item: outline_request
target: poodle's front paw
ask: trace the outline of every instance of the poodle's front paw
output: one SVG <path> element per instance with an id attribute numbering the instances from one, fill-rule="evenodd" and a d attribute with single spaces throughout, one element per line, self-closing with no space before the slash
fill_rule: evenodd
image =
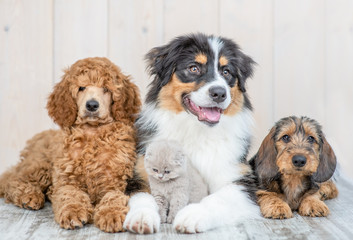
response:
<path id="1" fill-rule="evenodd" d="M 316 217 L 324 217 L 328 215 L 329 213 L 329 209 L 326 204 L 322 201 L 318 199 L 312 198 L 308 198 L 310 199 L 304 199 L 300 205 L 298 211 L 299 214 L 303 216 Z"/>
<path id="2" fill-rule="evenodd" d="M 178 212 L 174 220 L 173 226 L 178 232 L 183 233 L 198 233 L 206 231 L 212 228 L 211 217 L 208 210 L 200 204 L 190 204 Z"/>
<path id="3" fill-rule="evenodd" d="M 41 192 L 32 192 L 30 193 L 26 193 L 22 195 L 21 196 L 16 204 L 17 205 L 23 208 L 31 210 L 38 210 L 44 207 L 45 197 L 43 193 Z"/>
<path id="4" fill-rule="evenodd" d="M 160 223 L 160 217 L 158 213 L 158 212 L 153 209 L 149 208 L 140 208 L 133 211 L 130 210 L 127 215 L 124 224 L 124 228 L 129 231 L 132 232 L 142 234 L 150 234 L 155 233 L 159 231 Z"/>
<path id="5" fill-rule="evenodd" d="M 98 211 L 95 212 L 94 217 L 94 224 L 100 229 L 105 232 L 111 232 L 109 233 L 119 232 L 123 231 L 123 225 L 125 218 L 126 215 L 128 211 L 128 207 L 119 207 L 118 209 L 114 209 L 111 207 L 100 207 Z"/>
<path id="6" fill-rule="evenodd" d="M 70 204 L 65 206 L 61 209 L 57 221 L 60 225 L 62 228 L 69 229 L 81 228 L 85 224 L 90 221 L 91 215 L 89 211 L 80 204 Z"/>

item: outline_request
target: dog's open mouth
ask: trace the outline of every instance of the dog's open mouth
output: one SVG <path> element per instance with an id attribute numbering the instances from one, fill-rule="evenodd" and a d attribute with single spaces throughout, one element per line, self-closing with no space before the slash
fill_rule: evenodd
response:
<path id="1" fill-rule="evenodd" d="M 195 104 L 188 96 L 184 96 L 183 99 L 184 104 L 188 111 L 197 116 L 199 121 L 208 122 L 206 123 L 214 124 L 218 123 L 223 112 L 223 109 L 216 107 L 202 107 Z"/>

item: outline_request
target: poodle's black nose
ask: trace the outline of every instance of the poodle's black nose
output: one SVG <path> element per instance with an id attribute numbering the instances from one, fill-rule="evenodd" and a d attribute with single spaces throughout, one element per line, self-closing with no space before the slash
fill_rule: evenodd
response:
<path id="1" fill-rule="evenodd" d="M 293 165 L 297 167 L 303 167 L 306 163 L 307 160 L 305 156 L 301 155 L 295 155 L 294 157 L 293 155 L 292 161 Z"/>
<path id="2" fill-rule="evenodd" d="M 92 112 L 96 111 L 99 107 L 99 103 L 95 100 L 90 100 L 86 102 L 86 109 L 91 112 Z"/>
<path id="3" fill-rule="evenodd" d="M 209 89 L 209 94 L 212 100 L 218 103 L 223 102 L 227 97 L 226 89 L 224 87 L 218 86 L 214 86 Z"/>

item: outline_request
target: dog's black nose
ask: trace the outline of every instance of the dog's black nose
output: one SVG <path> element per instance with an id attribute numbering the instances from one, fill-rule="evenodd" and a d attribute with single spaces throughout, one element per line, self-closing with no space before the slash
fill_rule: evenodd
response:
<path id="1" fill-rule="evenodd" d="M 209 89 L 209 94 L 213 101 L 214 101 L 218 103 L 223 102 L 227 97 L 226 89 L 224 87 L 218 86 L 214 86 Z"/>
<path id="2" fill-rule="evenodd" d="M 86 102 L 86 109 L 91 112 L 92 112 L 96 111 L 99 107 L 99 103 L 95 100 L 90 100 Z"/>
<path id="3" fill-rule="evenodd" d="M 302 155 L 296 155 L 292 158 L 292 162 L 294 166 L 299 167 L 303 167 L 306 163 L 306 157 Z"/>

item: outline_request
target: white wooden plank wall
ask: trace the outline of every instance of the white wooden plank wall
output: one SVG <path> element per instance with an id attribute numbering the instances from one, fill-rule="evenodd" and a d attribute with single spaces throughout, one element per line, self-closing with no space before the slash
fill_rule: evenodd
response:
<path id="1" fill-rule="evenodd" d="M 353 0 L 347 0 L 246 0 L 103 0 L 0 0 L 0 127 L 0 173 L 18 161 L 19 151 L 23 148 L 27 139 L 37 132 L 54 126 L 45 111 L 46 99 L 54 84 L 60 80 L 62 70 L 81 58 L 92 56 L 106 56 L 121 67 L 124 73 L 129 74 L 139 86 L 144 97 L 150 80 L 145 71 L 144 54 L 153 47 L 164 44 L 177 35 L 194 32 L 204 32 L 210 34 L 221 35 L 235 40 L 257 63 L 254 77 L 248 81 L 248 91 L 255 109 L 255 121 L 253 154 L 275 121 L 289 115 L 306 115 L 317 119 L 324 127 L 324 131 L 334 147 L 344 171 L 353 178 L 353 126 Z"/>

